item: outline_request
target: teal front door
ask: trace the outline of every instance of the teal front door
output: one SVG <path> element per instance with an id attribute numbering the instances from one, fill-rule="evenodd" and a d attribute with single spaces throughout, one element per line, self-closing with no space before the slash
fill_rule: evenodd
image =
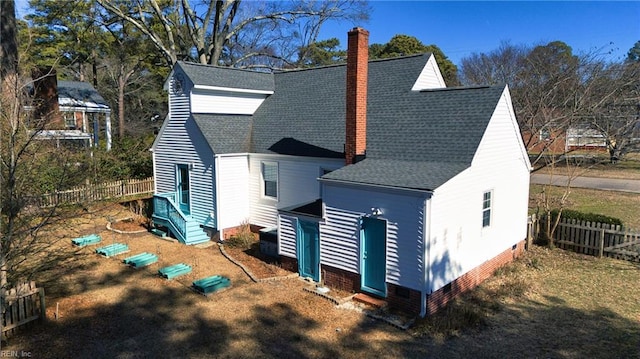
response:
<path id="1" fill-rule="evenodd" d="M 319 266 L 320 262 L 319 251 L 319 228 L 318 223 L 299 220 L 298 223 L 297 245 L 298 253 L 298 264 L 300 276 L 312 278 L 314 281 L 319 282 Z"/>
<path id="2" fill-rule="evenodd" d="M 365 217 L 362 221 L 361 234 L 361 262 L 362 266 L 361 281 L 361 289 L 377 295 L 386 296 L 386 221 L 374 218 Z"/>
<path id="3" fill-rule="evenodd" d="M 190 194 L 189 185 L 189 170 L 188 165 L 177 165 L 177 197 L 178 203 L 182 212 L 189 215 Z"/>

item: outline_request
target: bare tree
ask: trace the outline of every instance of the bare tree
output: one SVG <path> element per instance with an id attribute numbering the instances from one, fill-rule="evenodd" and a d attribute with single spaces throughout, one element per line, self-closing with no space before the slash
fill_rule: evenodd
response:
<path id="1" fill-rule="evenodd" d="M 14 101 L 18 96 L 17 86 L 18 76 L 18 56 L 17 33 L 15 14 L 15 2 L 12 0 L 0 1 L 0 92 L 0 112 L 8 114 L 6 121 L 13 123 L 19 111 Z M 8 223 L 4 223 L 4 217 L 11 215 L 6 213 L 4 197 L 0 197 L 3 199 L 0 203 L 0 232 L 2 236 L 0 239 L 0 288 L 5 288 L 7 284 L 7 251 L 8 239 L 5 234 Z M 0 194 L 5 187 L 11 185 L 0 171 Z M 4 143 L 2 138 L 3 130 L 0 134 L 0 149 L 2 149 Z M 0 164 L 4 161 L 0 151 Z M 0 123 L 4 123 L 6 119 L 2 118 Z"/>
<path id="2" fill-rule="evenodd" d="M 473 53 L 469 56 L 462 59 L 459 73 L 461 83 L 465 85 L 476 85 L 481 84 L 485 85 L 508 84 L 511 89 L 518 88 L 521 84 L 520 73 L 524 59 L 531 49 L 521 45 L 514 45 L 509 42 L 502 42 L 498 48 L 487 53 Z"/>
<path id="3" fill-rule="evenodd" d="M 640 140 L 638 122 L 638 92 L 640 77 L 633 64 L 611 64 L 604 61 L 601 51 L 576 55 L 568 45 L 559 41 L 533 47 L 517 47 L 504 43 L 496 50 L 487 54 L 475 54 L 462 60 L 461 74 L 463 82 L 467 84 L 496 83 L 507 82 L 510 86 L 518 122 L 535 171 L 542 170 L 551 178 L 535 196 L 538 210 L 546 218 L 544 235 L 551 245 L 553 236 L 558 224 L 560 215 L 567 205 L 573 179 L 583 173 L 588 165 L 583 157 L 572 153 L 576 149 L 567 134 L 579 131 L 589 131 L 599 133 L 605 139 L 611 154 L 617 156 L 635 149 Z M 552 189 L 555 178 L 562 175 L 564 184 L 561 189 Z M 558 215 L 552 219 L 551 212 L 557 210 Z"/>
<path id="4" fill-rule="evenodd" d="M 294 61 L 290 57 L 294 51 L 308 48 L 309 44 L 316 41 L 321 27 L 324 23 L 332 19 L 366 19 L 368 15 L 368 7 L 365 2 L 353 0 L 325 1 L 259 2 L 243 2 L 239 0 L 208 0 L 197 3 L 187 0 L 161 3 L 157 0 L 138 0 L 129 4 L 113 0 L 97 0 L 104 8 L 130 23 L 147 36 L 162 53 L 169 68 L 179 60 L 191 58 L 200 63 L 233 66 L 240 66 L 248 57 L 267 57 L 285 63 Z M 291 25 L 296 25 L 298 29 L 287 31 L 283 30 Z M 250 42 L 242 33 L 251 33 Z"/>
<path id="5" fill-rule="evenodd" d="M 2 63 L 2 90 L 0 94 L 0 288 L 6 288 L 8 284 L 23 275 L 28 276 L 48 265 L 56 256 L 51 255 L 57 249 L 42 234 L 57 216 L 57 207 L 43 208 L 37 205 L 39 196 L 49 190 L 55 190 L 63 187 L 67 181 L 78 178 L 83 172 L 82 168 L 76 166 L 73 155 L 55 147 L 51 141 L 40 140 L 42 131 L 46 130 L 55 114 L 25 110 L 30 107 L 38 107 L 39 103 L 34 100 L 27 89 L 37 87 L 34 82 L 25 82 L 21 75 L 15 27 L 15 11 L 13 1 L 0 1 L 0 6 L 2 29 L 1 37 L 2 47 L 1 59 Z M 23 264 L 35 258 L 34 265 L 27 270 Z"/>
<path id="6" fill-rule="evenodd" d="M 614 163 L 629 153 L 640 152 L 640 63 L 628 61 L 623 63 L 605 64 L 600 64 L 599 69 L 601 74 L 594 81 L 594 90 L 589 99 L 589 110 L 585 115 L 591 129 L 596 130 L 604 140 L 611 162 Z"/>

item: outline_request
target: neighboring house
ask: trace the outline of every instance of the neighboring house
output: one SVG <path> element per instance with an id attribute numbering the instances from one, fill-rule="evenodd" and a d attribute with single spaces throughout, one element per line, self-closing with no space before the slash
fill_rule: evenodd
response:
<path id="1" fill-rule="evenodd" d="M 156 193 L 154 197 L 154 222 L 168 228 L 182 243 L 193 244 L 209 240 L 210 235 L 226 238 L 244 221 L 261 228 L 277 229 L 278 251 L 283 266 L 332 287 L 378 295 L 393 304 L 423 315 L 432 313 L 456 294 L 473 286 L 522 251 L 526 230 L 530 163 L 516 122 L 507 86 L 446 89 L 433 55 L 427 54 L 372 61 L 367 60 L 367 31 L 357 28 L 349 33 L 348 64 L 270 74 L 186 63 L 177 63 L 166 85 L 170 89 L 169 114 L 153 146 Z"/>
<path id="2" fill-rule="evenodd" d="M 38 76 L 34 84 L 34 105 L 30 109 L 36 111 L 39 116 L 47 116 L 51 118 L 45 129 L 41 130 L 38 135 L 38 139 L 56 140 L 58 145 L 65 144 L 77 145 L 83 147 L 93 147 L 98 145 L 103 137 L 105 149 L 110 150 L 112 145 L 111 122 L 111 110 L 108 104 L 95 88 L 88 83 L 79 81 L 58 81 L 55 72 L 49 70 L 42 76 Z"/>
<path id="3" fill-rule="evenodd" d="M 606 151 L 607 147 L 606 140 L 602 133 L 597 130 L 590 128 L 588 124 L 583 125 L 573 125 L 565 130 L 560 128 L 546 128 L 533 134 L 527 131 L 523 131 L 523 138 L 528 147 L 528 151 L 532 153 L 539 153 L 546 151 L 558 154 L 576 150 L 585 150 Z"/>

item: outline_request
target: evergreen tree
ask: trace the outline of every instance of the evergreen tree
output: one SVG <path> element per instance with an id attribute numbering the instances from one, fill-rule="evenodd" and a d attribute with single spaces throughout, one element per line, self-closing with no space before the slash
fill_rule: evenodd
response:
<path id="1" fill-rule="evenodd" d="M 394 36 L 387 44 L 382 45 L 378 44 L 374 44 L 370 46 L 370 58 L 386 58 L 410 55 L 428 52 L 433 54 L 437 62 L 444 79 L 447 86 L 457 86 L 459 83 L 457 72 L 457 67 L 452 63 L 438 46 L 434 45 L 425 45 L 419 40 L 412 36 L 399 34 Z"/>

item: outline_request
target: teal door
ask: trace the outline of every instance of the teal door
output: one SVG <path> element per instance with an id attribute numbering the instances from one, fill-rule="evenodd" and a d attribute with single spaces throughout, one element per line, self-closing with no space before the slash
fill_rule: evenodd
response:
<path id="1" fill-rule="evenodd" d="M 178 203 L 182 212 L 189 215 L 190 194 L 189 183 L 189 170 L 188 165 L 177 165 L 177 197 Z"/>
<path id="2" fill-rule="evenodd" d="M 298 220 L 297 246 L 298 252 L 298 260 L 299 274 L 303 277 L 308 277 L 317 282 L 319 281 L 319 266 L 320 262 L 319 253 L 319 228 L 318 223 Z"/>
<path id="3" fill-rule="evenodd" d="M 368 292 L 386 297 L 386 221 L 374 218 L 369 218 L 365 217 L 362 221 L 361 234 L 361 262 L 362 266 L 361 281 L 361 289 Z"/>

